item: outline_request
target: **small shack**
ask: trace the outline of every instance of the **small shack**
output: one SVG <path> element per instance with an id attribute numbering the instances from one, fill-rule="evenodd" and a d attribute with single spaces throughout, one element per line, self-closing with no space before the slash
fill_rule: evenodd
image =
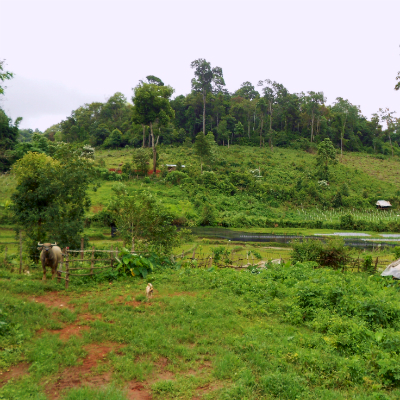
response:
<path id="1" fill-rule="evenodd" d="M 166 164 L 167 169 L 168 167 L 168 172 L 175 171 L 177 167 L 177 165 L 175 164 Z M 185 165 L 181 165 L 181 168 L 185 168 Z"/>
<path id="2" fill-rule="evenodd" d="M 390 207 L 392 207 L 391 203 L 387 201 L 383 200 L 378 200 L 376 203 L 377 209 L 383 209 L 381 210 L 390 209 Z"/>

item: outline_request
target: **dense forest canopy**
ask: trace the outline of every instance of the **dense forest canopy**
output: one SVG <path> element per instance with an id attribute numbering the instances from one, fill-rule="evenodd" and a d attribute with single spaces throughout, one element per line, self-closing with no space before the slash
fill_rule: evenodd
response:
<path id="1" fill-rule="evenodd" d="M 385 154 L 400 154 L 399 147 L 400 120 L 394 117 L 393 112 L 387 109 L 381 109 L 369 119 L 363 115 L 359 106 L 352 104 L 350 100 L 339 97 L 329 106 L 323 92 L 310 91 L 291 94 L 284 84 L 267 79 L 261 80 L 255 84 L 247 81 L 231 94 L 226 88 L 222 68 L 212 67 L 205 59 L 198 59 L 191 63 L 194 73 L 191 94 L 176 96 L 170 103 L 175 112 L 175 118 L 169 123 L 154 127 L 160 143 L 178 145 L 183 144 L 187 140 L 193 141 L 200 131 L 213 133 L 216 141 L 220 145 L 231 144 L 290 147 L 307 149 L 327 138 L 344 151 L 362 151 Z M 50 140 L 61 140 L 69 142 L 83 142 L 107 148 L 130 146 L 151 146 L 149 127 L 132 121 L 132 106 L 123 94 L 115 93 L 107 102 L 86 104 L 73 111 L 70 116 L 59 124 L 59 130 L 45 133 Z M 161 79 L 154 76 L 147 77 L 149 84 L 164 85 Z"/>
<path id="2" fill-rule="evenodd" d="M 236 144 L 253 146 L 288 147 L 306 150 L 313 149 L 326 138 L 330 139 L 336 148 L 345 151 L 364 152 L 391 155 L 400 155 L 400 119 L 395 117 L 395 112 L 386 108 L 381 108 L 369 119 L 363 115 L 359 106 L 346 99 L 339 97 L 331 105 L 327 105 L 327 100 L 322 91 L 311 91 L 292 93 L 282 83 L 267 79 L 260 80 L 255 84 L 246 80 L 234 93 L 226 90 L 222 67 L 214 67 L 202 58 L 190 63 L 194 73 L 191 83 L 192 90 L 189 94 L 176 96 L 170 103 L 175 115 L 167 123 L 156 120 L 152 125 L 157 144 L 180 145 L 184 143 L 193 143 L 199 132 L 212 133 L 218 145 Z M 72 111 L 70 116 L 46 130 L 43 135 L 49 140 L 83 144 L 105 148 L 136 147 L 151 147 L 155 143 L 151 139 L 150 124 L 140 123 L 134 115 L 134 107 L 122 93 L 117 92 L 104 103 L 99 102 L 87 103 Z M 28 151 L 39 150 L 45 145 L 38 136 L 41 132 L 28 129 L 18 130 L 18 119 L 15 124 L 2 112 L 0 119 L 2 170 L 8 169 L 9 165 Z M 146 85 L 164 86 L 164 81 L 153 75 L 148 75 Z M 11 72 L 2 72 L 2 81 L 12 78 Z M 394 89 L 399 90 L 399 82 Z"/>

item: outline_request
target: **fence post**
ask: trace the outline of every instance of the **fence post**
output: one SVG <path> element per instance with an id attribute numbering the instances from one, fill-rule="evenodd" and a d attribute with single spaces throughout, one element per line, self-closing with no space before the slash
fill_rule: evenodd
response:
<path id="1" fill-rule="evenodd" d="M 66 279 L 65 283 L 65 287 L 67 290 L 69 283 L 69 254 L 68 250 L 69 250 L 67 247 L 66 252 L 66 263 L 65 261 L 66 267 L 66 275 L 65 279 Z"/>
<path id="2" fill-rule="evenodd" d="M 131 253 L 134 253 L 135 249 L 135 246 L 134 237 L 133 235 L 132 240 Z"/>
<path id="3" fill-rule="evenodd" d="M 94 254 L 95 248 L 93 245 L 92 249 L 91 262 L 91 275 L 93 275 L 94 261 Z"/>
<path id="4" fill-rule="evenodd" d="M 115 259 L 119 258 L 118 257 L 118 247 L 116 247 L 115 252 Z"/>
<path id="5" fill-rule="evenodd" d="M 7 252 L 8 248 L 9 247 L 5 246 L 5 251 L 4 262 L 4 266 L 8 265 L 7 264 Z"/>
<path id="6" fill-rule="evenodd" d="M 212 266 L 212 263 L 213 259 L 211 255 L 209 258 L 209 268 L 213 267 Z"/>
<path id="7" fill-rule="evenodd" d="M 113 246 L 111 246 L 110 249 L 110 265 L 112 269 L 113 267 Z"/>
<path id="8" fill-rule="evenodd" d="M 64 261 L 64 253 L 62 253 L 61 261 L 60 264 L 60 268 L 61 272 L 57 272 L 57 278 L 58 282 L 60 282 L 62 274 Z"/>
<path id="9" fill-rule="evenodd" d="M 22 233 L 20 230 L 19 235 L 19 248 L 20 246 L 19 250 L 21 251 L 19 251 L 20 255 L 20 265 L 19 272 L 21 275 L 22 271 Z"/>
<path id="10" fill-rule="evenodd" d="M 84 251 L 83 253 L 84 247 L 84 238 L 81 238 L 81 260 L 85 259 L 84 258 Z"/>
<path id="11" fill-rule="evenodd" d="M 374 271 L 375 271 L 375 274 L 377 272 L 378 260 L 379 257 L 376 258 L 376 259 Z"/>

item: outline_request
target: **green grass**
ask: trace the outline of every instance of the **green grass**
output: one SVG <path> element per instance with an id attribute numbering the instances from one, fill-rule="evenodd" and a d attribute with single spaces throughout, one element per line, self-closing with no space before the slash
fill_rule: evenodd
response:
<path id="1" fill-rule="evenodd" d="M 5 321 L 7 329 L 0 336 L 0 369 L 5 370 L 22 361 L 28 362 L 28 372 L 10 381 L 0 389 L 0 399 L 46 399 L 46 390 L 70 371 L 87 371 L 86 381 L 67 386 L 61 396 L 62 400 L 97 399 L 127 400 L 127 389 L 138 385 L 155 399 L 191 399 L 195 397 L 206 399 L 395 399 L 399 397 L 400 380 L 397 376 L 397 341 L 399 287 L 386 280 L 371 278 L 361 273 L 352 275 L 326 270 L 314 270 L 305 265 L 301 267 L 272 266 L 258 275 L 243 271 L 223 270 L 210 272 L 204 269 L 167 270 L 151 276 L 156 296 L 149 302 L 143 296 L 146 282 L 136 278 L 122 278 L 111 285 L 107 282 L 84 286 L 71 284 L 68 292 L 54 282 L 43 284 L 35 274 L 30 277 L 6 274 L 0 279 L 1 309 L 0 320 Z M 74 324 L 88 314 L 93 317 L 85 323 L 90 329 L 61 341 L 56 330 Z M 54 296 L 54 290 L 73 311 L 64 311 L 32 301 L 32 295 Z M 90 370 L 85 370 L 85 360 L 93 355 L 93 346 L 108 346 L 109 352 L 97 361 Z M 108 384 L 93 388 L 90 383 L 103 374 L 108 374 Z M 363 303 L 375 304 L 375 308 L 364 308 Z"/>

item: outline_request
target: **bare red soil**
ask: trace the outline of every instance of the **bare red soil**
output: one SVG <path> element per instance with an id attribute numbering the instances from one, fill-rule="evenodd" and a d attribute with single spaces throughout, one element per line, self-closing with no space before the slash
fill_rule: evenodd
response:
<path id="1" fill-rule="evenodd" d="M 49 292 L 48 294 L 41 296 L 35 296 L 30 298 L 31 301 L 37 302 L 45 305 L 48 307 L 54 307 L 62 309 L 62 308 L 66 308 L 72 311 L 74 310 L 73 306 L 69 305 L 68 304 L 70 300 L 71 300 L 69 296 L 63 295 L 61 295 L 57 292 Z"/>
<path id="2" fill-rule="evenodd" d="M 22 376 L 28 373 L 29 364 L 27 363 L 21 363 L 19 364 L 11 367 L 8 371 L 4 372 L 0 372 L 0 388 L 6 384 L 9 380 L 13 379 L 17 379 Z"/>
<path id="3" fill-rule="evenodd" d="M 122 346 L 114 343 L 104 343 L 100 344 L 92 344 L 85 346 L 85 349 L 88 353 L 88 355 L 83 361 L 82 365 L 65 368 L 53 383 L 48 384 L 45 391 L 50 400 L 55 400 L 59 399 L 63 392 L 73 387 L 86 386 L 99 387 L 107 385 L 111 379 L 111 372 L 108 372 L 100 374 L 95 374 L 94 368 L 98 365 L 98 361 L 104 360 L 110 351 L 118 350 Z"/>

